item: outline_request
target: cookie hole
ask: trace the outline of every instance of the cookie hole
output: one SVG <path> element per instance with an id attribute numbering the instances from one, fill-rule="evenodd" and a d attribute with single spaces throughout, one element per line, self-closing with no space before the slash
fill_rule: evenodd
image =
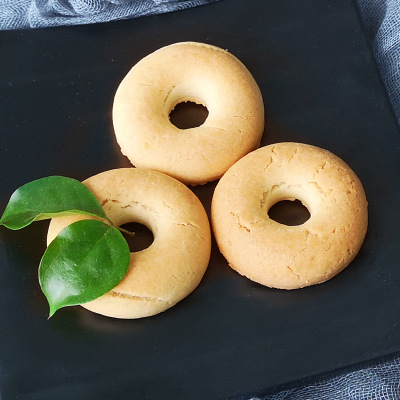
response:
<path id="1" fill-rule="evenodd" d="M 128 244 L 131 252 L 137 252 L 145 249 L 149 247 L 154 241 L 154 237 L 152 231 L 142 224 L 138 223 L 131 222 L 126 224 L 121 225 L 120 227 L 130 232 L 134 232 L 135 233 L 134 237 L 126 233 L 122 233 Z"/>
<path id="2" fill-rule="evenodd" d="M 268 212 L 268 216 L 273 220 L 281 224 L 291 226 L 295 226 L 300 225 L 304 223 L 310 218 L 310 214 L 307 208 L 303 205 L 301 201 L 296 199 L 297 200 L 283 200 L 278 202 L 271 207 Z"/>
<path id="3" fill-rule="evenodd" d="M 208 116 L 208 112 L 207 108 L 200 104 L 189 101 L 186 102 L 178 103 L 175 107 L 170 113 L 169 117 L 171 123 L 175 126 L 180 129 L 188 129 L 198 127 L 204 123 Z"/>

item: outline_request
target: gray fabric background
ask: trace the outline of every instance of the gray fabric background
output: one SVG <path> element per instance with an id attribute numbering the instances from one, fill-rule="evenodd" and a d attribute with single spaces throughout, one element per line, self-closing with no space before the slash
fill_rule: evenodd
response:
<path id="1" fill-rule="evenodd" d="M 368 366 L 350 372 L 337 374 L 332 378 L 318 380 L 314 383 L 292 388 L 273 394 L 261 397 L 254 397 L 250 400 L 395 400 L 400 399 L 400 357 L 396 357 L 379 363 L 372 363 Z"/>
<path id="2" fill-rule="evenodd" d="M 53 26 L 86 24 L 167 12 L 205 4 L 217 0 L 0 0 L 0 29 L 26 29 Z M 253 400 L 329 400 L 337 399 L 344 400 L 400 400 L 400 356 L 372 364 L 362 368 L 323 379 L 307 385 L 284 390 L 272 395 L 264 396 Z M 400 0 L 356 0 L 358 4 L 365 29 L 398 121 L 400 120 Z"/>
<path id="3" fill-rule="evenodd" d="M 400 70 L 399 66 L 400 60 L 400 0 L 357 0 L 363 22 L 384 82 L 395 112 L 398 122 L 400 122 Z"/>
<path id="4" fill-rule="evenodd" d="M 103 22 L 125 18 L 130 18 L 154 14 L 164 13 L 209 3 L 216 0 L 0 0 L 0 29 L 10 29 L 35 28 L 64 25 L 73 25 Z"/>

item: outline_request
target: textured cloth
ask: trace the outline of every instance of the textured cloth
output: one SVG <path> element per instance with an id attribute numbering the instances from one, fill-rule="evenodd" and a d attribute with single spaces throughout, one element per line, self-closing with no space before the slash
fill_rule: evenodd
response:
<path id="1" fill-rule="evenodd" d="M 210 3 L 217 0 L 0 0 L 0 29 L 15 29 L 49 27 L 63 25 L 75 25 L 109 21 L 126 18 L 131 18 L 146 15 L 159 14 Z"/>
<path id="2" fill-rule="evenodd" d="M 209 3 L 217 0 L 27 0 L 0 0 L 0 29 L 15 29 L 53 26 L 86 24 L 167 12 Z M 335 375 L 305 386 L 290 388 L 277 393 L 253 399 L 254 400 L 400 400 L 400 355 L 350 372 Z M 357 0 L 364 26 L 398 121 L 400 122 L 400 0 Z"/>
<path id="3" fill-rule="evenodd" d="M 357 0 L 358 5 L 366 33 L 372 48 L 387 91 L 397 118 L 400 123 L 400 24 L 400 0 Z"/>
<path id="4" fill-rule="evenodd" d="M 400 357 L 396 357 L 374 364 L 368 366 L 351 372 L 339 374 L 331 378 L 318 381 L 316 383 L 281 391 L 271 395 L 260 397 L 254 397 L 250 400 L 396 400 L 400 399 Z"/>

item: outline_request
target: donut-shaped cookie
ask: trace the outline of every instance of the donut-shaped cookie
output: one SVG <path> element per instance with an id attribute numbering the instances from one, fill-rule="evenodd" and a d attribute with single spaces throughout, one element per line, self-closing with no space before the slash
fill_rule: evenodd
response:
<path id="1" fill-rule="evenodd" d="M 314 146 L 295 143 L 278 143 L 261 148 L 245 156 L 229 169 L 217 185 L 212 201 L 212 224 L 218 247 L 233 269 L 252 280 L 268 287 L 287 289 L 294 289 L 324 282 L 343 270 L 356 256 L 365 238 L 368 221 L 366 196 L 362 184 L 356 175 L 345 162 L 330 152 Z M 299 199 L 310 213 L 310 218 L 301 225 L 293 226 L 283 225 L 269 218 L 268 211 L 273 205 L 282 200 L 294 200 Z"/>
<path id="2" fill-rule="evenodd" d="M 164 172 L 176 178 L 186 184 L 197 185 L 220 178 L 229 167 L 244 155 L 258 147 L 264 130 L 264 108 L 261 93 L 253 77 L 243 64 L 234 56 L 228 52 L 217 47 L 201 43 L 183 42 L 164 47 L 145 57 L 134 66 L 122 81 L 116 92 L 113 108 L 113 121 L 116 138 L 122 152 L 134 165 Z M 208 117 L 201 126 L 188 129 L 179 129 L 170 122 L 169 115 L 176 105 L 188 101 L 203 105 L 208 109 Z"/>
<path id="3" fill-rule="evenodd" d="M 159 313 L 173 306 L 194 290 L 202 279 L 209 262 L 211 243 L 210 227 L 206 213 L 199 199 L 183 184 L 173 178 L 161 173 L 144 169 L 130 168 L 123 168 L 104 172 L 89 178 L 83 182 L 94 194 L 115 226 L 119 226 L 130 222 L 140 223 L 148 227 L 153 233 L 154 241 L 147 249 L 131 253 L 128 271 L 124 278 L 114 289 L 97 299 L 81 305 L 89 310 L 107 316 L 119 318 L 137 318 L 149 316 Z M 66 225 L 86 217 L 82 216 L 53 218 L 50 224 L 47 240 L 49 244 Z"/>

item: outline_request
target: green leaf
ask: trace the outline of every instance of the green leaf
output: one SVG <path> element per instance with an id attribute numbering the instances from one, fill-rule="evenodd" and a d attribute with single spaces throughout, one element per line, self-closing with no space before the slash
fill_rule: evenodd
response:
<path id="1" fill-rule="evenodd" d="M 59 309 L 63 307 L 85 303 L 93 300 L 108 292 L 118 284 L 126 274 L 130 258 L 130 252 L 128 244 L 118 229 L 97 220 L 81 220 L 68 226 L 51 242 L 43 256 L 39 268 L 39 280 L 42 290 L 50 305 L 50 317 Z"/>
<path id="2" fill-rule="evenodd" d="M 35 221 L 54 217 L 64 215 L 81 213 L 96 216 L 107 219 L 103 209 L 95 197 L 85 185 L 75 179 L 59 176 L 51 176 L 33 181 L 22 186 L 13 193 L 3 215 L 0 220 L 0 224 L 10 229 L 17 230 L 25 227 Z"/>

